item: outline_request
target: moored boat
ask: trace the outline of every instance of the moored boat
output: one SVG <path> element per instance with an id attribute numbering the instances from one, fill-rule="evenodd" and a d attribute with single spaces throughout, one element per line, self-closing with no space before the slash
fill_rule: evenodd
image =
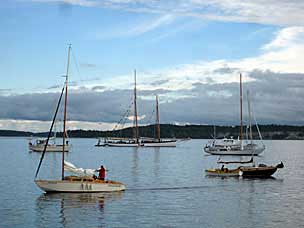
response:
<path id="1" fill-rule="evenodd" d="M 101 146 L 120 147 L 137 147 L 141 146 L 139 136 L 138 120 L 137 105 L 137 98 L 136 79 L 136 70 L 134 70 L 134 95 L 133 99 L 134 109 L 134 118 L 133 122 L 134 136 L 133 138 L 114 138 L 108 137 L 110 138 L 104 138 L 104 142 L 101 142 L 100 138 L 95 146 Z M 129 114 L 129 110 L 128 109 L 127 114 Z M 117 126 L 120 124 L 118 123 L 116 126 Z M 116 127 L 112 130 L 114 131 Z"/>
<path id="2" fill-rule="evenodd" d="M 252 155 L 256 156 L 260 154 L 265 150 L 265 146 L 263 143 L 260 145 L 253 142 L 252 129 L 251 118 L 250 101 L 249 96 L 249 92 L 247 89 L 247 95 L 249 123 L 249 133 L 250 141 L 245 141 L 243 134 L 243 99 L 242 80 L 242 76 L 240 73 L 240 134 L 238 139 L 236 140 L 232 138 L 230 139 L 225 138 L 221 140 L 216 140 L 214 132 L 214 139 L 206 144 L 204 148 L 205 152 L 212 155 L 238 155 L 242 156 L 247 155 Z M 256 123 L 257 130 L 261 141 L 262 137 L 257 124 Z"/>
<path id="3" fill-rule="evenodd" d="M 156 95 L 156 125 L 155 123 L 156 131 L 156 138 L 145 138 L 141 140 L 141 145 L 145 147 L 176 147 L 176 144 L 177 140 L 175 139 L 165 139 L 161 138 L 160 127 L 160 121 L 159 108 L 158 95 Z"/>
<path id="4" fill-rule="evenodd" d="M 219 168 L 215 168 L 217 169 L 206 169 L 205 171 L 207 175 L 212 176 L 221 176 L 226 177 L 224 176 L 228 177 L 233 176 L 238 177 L 239 175 L 239 171 L 238 167 L 237 169 Z"/>
<path id="5" fill-rule="evenodd" d="M 240 171 L 239 175 L 243 177 L 269 177 L 273 175 L 277 170 L 279 168 L 283 168 L 284 166 L 284 165 L 281 161 L 281 163 L 275 166 L 269 166 L 262 164 L 261 164 L 256 167 L 240 167 Z"/>
<path id="6" fill-rule="evenodd" d="M 222 168 L 210 169 L 205 170 L 206 174 L 210 176 L 237 176 L 249 178 L 253 177 L 254 178 L 267 178 L 272 176 L 277 170 L 277 169 L 285 167 L 284 166 L 284 165 L 281 161 L 281 163 L 275 166 L 270 166 L 263 164 L 259 164 L 258 166 L 252 165 L 254 166 L 240 166 L 236 168 L 230 169 L 224 167 L 224 165 L 223 164 Z M 227 164 L 232 163 L 254 163 L 252 159 L 250 161 L 246 162 L 235 162 L 237 161 L 229 162 L 221 162 Z"/>
<path id="7" fill-rule="evenodd" d="M 37 139 L 35 143 L 29 142 L 29 149 L 30 151 L 39 152 L 43 152 L 46 143 L 46 139 Z M 63 148 L 63 145 L 61 144 L 52 143 L 48 143 L 46 149 L 47 152 L 61 152 Z M 71 147 L 69 144 L 69 141 L 66 141 L 66 143 L 64 149 L 65 152 L 69 152 L 69 151 Z"/>

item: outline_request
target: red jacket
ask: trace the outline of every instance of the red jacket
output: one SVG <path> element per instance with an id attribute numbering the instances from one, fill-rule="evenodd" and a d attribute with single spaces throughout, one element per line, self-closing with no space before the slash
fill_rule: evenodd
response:
<path id="1" fill-rule="evenodd" d="M 99 179 L 105 179 L 106 173 L 106 169 L 103 167 L 102 166 L 99 170 Z"/>

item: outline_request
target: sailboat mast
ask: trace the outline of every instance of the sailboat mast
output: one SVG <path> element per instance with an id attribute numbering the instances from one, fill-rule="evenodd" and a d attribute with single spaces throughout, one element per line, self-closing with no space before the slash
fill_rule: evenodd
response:
<path id="1" fill-rule="evenodd" d="M 156 116 L 157 132 L 157 138 L 160 143 L 160 123 L 159 108 L 158 99 L 158 95 L 156 95 Z"/>
<path id="2" fill-rule="evenodd" d="M 250 101 L 249 90 L 247 90 L 247 97 L 248 107 L 249 123 L 249 136 L 251 141 L 251 145 L 253 143 L 252 140 L 253 140 L 252 131 L 252 125 L 251 112 Z"/>
<path id="3" fill-rule="evenodd" d="M 65 96 L 64 109 L 64 113 L 63 130 L 63 139 L 62 156 L 62 180 L 64 180 L 64 154 L 66 142 L 66 129 L 67 111 L 67 106 L 68 98 L 67 100 L 68 94 L 68 77 L 69 73 L 70 57 L 71 45 L 69 45 L 68 52 L 68 56 L 67 69 L 66 73 L 65 90 Z"/>
<path id="4" fill-rule="evenodd" d="M 137 107 L 137 101 L 136 84 L 136 70 L 134 70 L 134 138 L 136 139 L 136 143 L 140 142 L 139 141 L 138 126 Z"/>
<path id="5" fill-rule="evenodd" d="M 243 138 L 243 122 L 242 103 L 243 98 L 242 91 L 242 74 L 240 74 L 240 139 L 242 142 Z"/>

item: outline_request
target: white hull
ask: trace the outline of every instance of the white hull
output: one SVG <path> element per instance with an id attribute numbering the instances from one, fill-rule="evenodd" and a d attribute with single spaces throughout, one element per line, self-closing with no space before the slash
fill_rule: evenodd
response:
<path id="1" fill-rule="evenodd" d="M 106 143 L 106 146 L 115 147 L 138 147 L 141 146 L 137 143 Z"/>
<path id="2" fill-rule="evenodd" d="M 142 143 L 142 146 L 147 147 L 176 147 L 176 141 L 172 141 L 170 142 L 160 142 Z"/>
<path id="3" fill-rule="evenodd" d="M 121 183 L 117 182 L 108 182 L 110 183 L 104 182 L 80 181 L 58 180 L 36 180 L 35 182 L 39 188 L 46 192 L 77 192 L 81 193 L 81 192 L 85 193 L 102 192 L 110 192 L 121 191 L 125 190 L 125 186 Z"/>
<path id="4" fill-rule="evenodd" d="M 62 152 L 62 145 L 48 145 L 46 149 L 46 152 Z M 29 145 L 29 150 L 36 152 L 43 152 L 44 148 L 44 145 Z M 65 145 L 65 152 L 69 152 L 70 148 L 70 146 L 69 145 Z"/>
<path id="5" fill-rule="evenodd" d="M 243 150 L 239 149 L 227 150 L 217 150 L 211 149 L 207 147 L 205 147 L 204 150 L 205 152 L 210 154 L 213 155 L 236 155 L 245 156 L 256 155 L 254 156 L 261 154 L 265 149 L 265 147 L 261 147 L 252 149 L 246 149 L 244 148 Z"/>

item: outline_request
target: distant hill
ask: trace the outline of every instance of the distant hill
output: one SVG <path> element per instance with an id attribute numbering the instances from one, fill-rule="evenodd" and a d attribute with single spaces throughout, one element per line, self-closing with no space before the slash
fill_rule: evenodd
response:
<path id="1" fill-rule="evenodd" d="M 211 125 L 183 125 L 185 126 L 166 124 L 161 124 L 161 137 L 164 138 L 173 138 L 171 137 L 180 138 L 206 139 L 214 137 L 213 136 L 214 127 Z M 259 128 L 264 139 L 277 139 L 300 140 L 304 139 L 304 126 L 275 125 L 259 125 Z M 87 138 L 110 137 L 116 136 L 117 137 L 133 137 L 133 128 L 125 128 L 125 129 L 114 131 L 81 130 L 76 130 L 68 131 L 69 137 L 76 138 Z M 237 138 L 239 134 L 239 126 L 216 126 L 216 138 L 228 137 L 232 136 L 235 138 Z M 20 131 L 4 130 L 0 130 L 0 136 L 10 136 L 19 137 L 17 136 L 28 137 L 32 136 L 35 137 L 47 137 L 48 133 L 46 132 L 36 133 Z M 155 125 L 148 125 L 139 127 L 139 133 L 141 137 L 155 137 Z M 255 127 L 253 129 L 253 135 L 254 139 L 258 139 L 259 137 Z M 57 133 L 58 137 L 62 137 L 62 133 Z M 244 131 L 246 130 L 244 127 Z"/>

